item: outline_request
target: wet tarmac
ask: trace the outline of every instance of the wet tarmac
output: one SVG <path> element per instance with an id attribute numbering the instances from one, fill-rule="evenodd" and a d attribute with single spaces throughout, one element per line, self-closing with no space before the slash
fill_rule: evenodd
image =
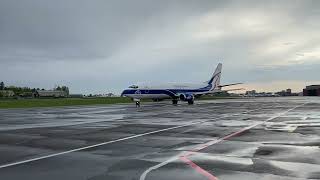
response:
<path id="1" fill-rule="evenodd" d="M 184 180 L 244 179 L 248 180 L 263 179 L 289 180 L 302 179 L 320 179 L 320 98 L 291 97 L 289 98 L 264 98 L 197 101 L 195 105 L 188 105 L 184 103 L 174 106 L 167 102 L 142 104 L 141 108 L 135 108 L 134 104 L 106 106 L 86 106 L 55 108 L 43 108 L 0 110 L 0 180 L 55 180 L 59 179 L 80 180 L 163 180 L 171 179 Z"/>

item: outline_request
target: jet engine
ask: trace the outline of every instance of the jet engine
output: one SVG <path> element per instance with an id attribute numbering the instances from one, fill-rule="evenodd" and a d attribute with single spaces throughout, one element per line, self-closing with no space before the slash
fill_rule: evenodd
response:
<path id="1" fill-rule="evenodd" d="M 186 101 L 192 101 L 194 98 L 195 97 L 191 94 L 180 94 L 179 98 L 181 99 L 179 100 Z"/>

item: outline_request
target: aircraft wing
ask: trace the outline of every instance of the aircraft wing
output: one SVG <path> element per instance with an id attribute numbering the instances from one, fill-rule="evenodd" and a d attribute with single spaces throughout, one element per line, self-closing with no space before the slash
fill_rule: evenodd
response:
<path id="1" fill-rule="evenodd" d="M 225 92 L 232 91 L 245 90 L 245 88 L 238 88 L 236 89 L 231 89 L 225 90 L 221 90 L 221 92 Z"/>

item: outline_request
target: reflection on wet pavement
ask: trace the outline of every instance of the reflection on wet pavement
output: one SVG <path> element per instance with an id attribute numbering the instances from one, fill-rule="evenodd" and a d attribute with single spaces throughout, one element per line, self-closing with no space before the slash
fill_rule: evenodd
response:
<path id="1" fill-rule="evenodd" d="M 23 161 L 106 142 L 113 142 L 52 157 L 20 164 L 0 169 L 0 179 L 18 180 L 23 179 L 39 179 L 54 180 L 59 179 L 92 180 L 119 179 L 124 180 L 141 179 L 142 174 L 145 174 L 144 178 L 148 180 L 179 179 L 187 180 L 204 179 L 210 179 L 202 172 L 206 172 L 219 179 L 266 179 L 288 180 L 297 179 L 320 179 L 320 98 L 293 97 L 289 98 L 266 98 L 205 101 L 197 101 L 194 106 L 183 105 L 173 106 L 168 102 L 143 104 L 141 108 L 136 109 L 134 105 L 96 106 L 84 106 L 60 108 L 40 108 L 30 109 L 0 110 L 0 166 L 5 164 Z M 189 153 L 193 153 L 186 157 L 197 166 L 192 167 L 178 158 Z M 285 112 L 293 107 L 293 111 Z M 220 142 L 222 137 L 228 137 Z M 229 135 L 240 131 L 239 134 Z M 134 137 L 129 139 L 125 137 Z"/>

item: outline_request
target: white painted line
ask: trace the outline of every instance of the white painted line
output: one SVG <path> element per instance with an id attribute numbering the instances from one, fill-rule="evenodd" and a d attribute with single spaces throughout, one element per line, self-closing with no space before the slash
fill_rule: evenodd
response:
<path id="1" fill-rule="evenodd" d="M 152 171 L 162 167 L 174 161 L 179 159 L 179 157 L 181 154 L 181 153 L 163 162 L 149 168 L 145 171 L 143 173 L 140 177 L 140 180 L 145 180 L 147 174 Z M 250 110 L 243 112 L 233 114 L 218 118 L 214 119 L 213 120 L 216 120 L 224 118 L 233 116 L 241 114 L 250 112 L 260 110 L 261 108 L 258 109 Z M 203 121 L 203 122 L 212 121 L 212 120 L 205 120 L 207 121 Z"/>
<path id="2" fill-rule="evenodd" d="M 25 160 L 11 163 L 2 165 L 0 165 L 0 169 L 10 167 L 27 163 L 37 161 L 44 159 L 48 159 L 49 158 L 67 154 L 80 151 L 97 147 L 122 141 L 123 141 L 140 137 L 148 135 L 171 130 L 189 126 L 206 122 L 232 116 L 237 115 L 244 113 L 250 112 L 258 110 L 259 109 L 254 109 L 256 110 L 250 110 L 245 112 L 232 114 L 230 115 L 224 116 L 217 118 L 206 120 L 193 122 L 183 125 L 172 127 L 154 131 L 149 132 L 135 135 L 110 141 L 104 142 L 97 144 L 92 145 L 74 149 L 58 153 L 48 155 L 30 159 Z"/>
<path id="3" fill-rule="evenodd" d="M 196 124 L 202 123 L 205 121 L 197 121 L 199 122 L 195 122 L 183 125 L 172 127 L 154 131 L 149 132 L 127 137 L 101 143 L 93 145 L 83 147 L 62 152 L 48 155 L 35 158 L 17 162 L 7 164 L 3 165 L 0 166 L 0 169 L 17 165 L 24 164 L 30 162 L 36 161 L 49 158 L 52 157 L 58 156 L 70 153 L 80 151 L 97 147 L 101 146 L 118 142 L 122 141 L 136 138 L 148 135 L 166 131 L 170 130 L 184 127 Z"/>
<path id="4" fill-rule="evenodd" d="M 75 120 L 64 122 L 53 122 L 39 123 L 24 125 L 11 125 L 4 127 L 0 127 L 0 131 L 4 131 L 19 130 L 25 129 L 44 128 L 60 127 L 75 126 L 87 124 L 91 124 L 103 122 L 116 122 L 120 120 L 121 119 L 116 117 L 118 116 L 110 116 L 109 119 L 90 119 L 89 121 Z"/>
<path id="5" fill-rule="evenodd" d="M 177 160 L 178 160 L 178 157 L 180 156 L 175 156 L 163 162 L 149 168 L 145 171 L 143 173 L 140 177 L 140 180 L 144 180 L 145 179 L 147 174 L 152 171 L 157 169 L 163 166 L 165 166 L 165 165 Z"/>
<path id="6" fill-rule="evenodd" d="M 236 132 L 221 138 L 205 143 L 205 146 L 202 145 L 198 148 L 196 148 L 196 152 L 213 145 L 216 144 L 217 144 L 231 137 L 253 128 L 259 125 L 261 125 L 267 122 L 282 116 L 283 115 L 299 107 L 303 106 L 308 103 L 304 103 L 304 104 L 299 105 L 292 108 L 267 119 L 268 120 L 251 125 Z M 144 171 L 139 180 L 145 180 L 146 177 L 148 173 L 149 173 L 152 171 L 162 167 L 178 159 L 181 154 L 180 152 L 179 154 L 161 163 L 151 167 Z M 243 113 L 254 111 L 261 109 L 261 108 L 257 109 L 244 112 Z M 230 116 L 226 116 L 228 117 L 232 116 L 231 114 Z M 235 113 L 234 115 L 236 115 Z"/>
<path id="7" fill-rule="evenodd" d="M 222 117 L 211 119 L 200 121 L 192 122 L 187 124 L 163 129 L 149 132 L 127 137 L 101 143 L 93 145 L 83 147 L 66 151 L 58 153 L 48 155 L 30 159 L 16 162 L 2 165 L 0 165 L 0 169 L 14 166 L 31 162 L 49 158 L 66 154 L 84 150 L 93 148 L 101 146 L 118 142 L 136 138 L 148 135 L 157 133 L 171 130 L 189 126 L 206 122 L 223 118 L 227 117 L 229 116 L 222 116 Z M 239 114 L 238 112 L 237 114 L 229 115 L 231 116 Z M 252 110 L 251 110 L 247 112 L 254 111 Z"/>

